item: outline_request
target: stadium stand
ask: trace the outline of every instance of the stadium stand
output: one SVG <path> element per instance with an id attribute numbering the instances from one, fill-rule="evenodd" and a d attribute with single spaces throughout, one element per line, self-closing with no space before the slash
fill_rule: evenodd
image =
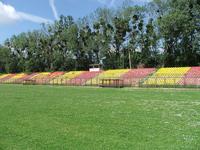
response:
<path id="1" fill-rule="evenodd" d="M 40 79 L 45 78 L 50 75 L 50 72 L 40 72 L 42 73 L 37 73 L 36 75 L 31 78 L 32 79 Z"/>
<path id="2" fill-rule="evenodd" d="M 62 75 L 57 77 L 50 81 L 50 84 L 60 84 L 71 85 L 71 80 L 77 77 L 81 74 L 85 72 L 83 71 L 70 71 L 72 72 L 65 73 Z"/>
<path id="3" fill-rule="evenodd" d="M 200 85 L 200 67 L 191 67 L 191 69 L 186 73 L 184 77 L 179 83 L 181 85 L 190 85 L 188 86 L 193 85 Z"/>
<path id="4" fill-rule="evenodd" d="M 100 81 L 100 80 L 105 79 L 120 79 L 123 75 L 129 71 L 129 69 L 118 69 L 114 70 L 111 70 L 105 71 L 100 74 L 98 74 L 100 75 L 86 82 L 86 85 L 99 85 Z"/>
<path id="5" fill-rule="evenodd" d="M 50 81 L 48 80 L 51 73 L 49 72 L 40 72 L 42 73 L 38 73 L 32 77 L 27 80 L 32 80 L 37 84 L 46 84 Z"/>
<path id="6" fill-rule="evenodd" d="M 91 72 L 88 71 L 84 72 L 78 76 L 73 79 L 71 79 L 71 84 L 76 85 L 80 85 L 78 86 L 82 85 L 86 85 L 85 84 L 87 81 L 92 79 L 93 78 L 97 77 L 101 72 L 102 71 L 95 72 Z"/>
<path id="7" fill-rule="evenodd" d="M 48 77 L 49 79 L 53 79 L 58 77 L 64 74 L 64 72 L 55 72 L 51 73 Z"/>
<path id="8" fill-rule="evenodd" d="M 191 86 L 200 87 L 200 67 L 176 67 L 172 68 L 161 68 L 157 70 L 157 72 L 155 68 L 148 68 L 134 69 L 128 70 L 130 69 L 124 69 L 112 70 L 92 72 L 88 71 L 73 71 L 65 73 L 66 72 L 52 72 L 54 73 L 46 72 L 28 74 L 24 73 L 12 74 L 0 74 L 0 83 L 4 84 L 8 83 L 25 84 L 61 84 L 65 85 L 84 86 L 84 85 L 91 86 L 100 86 L 101 83 L 103 87 L 104 85 L 112 86 L 120 82 L 120 87 L 123 82 L 123 86 L 156 86 L 160 87 L 161 86 L 165 87 L 174 86 Z"/>
<path id="9" fill-rule="evenodd" d="M 28 75 L 24 73 L 18 73 L 20 74 L 16 74 L 10 78 L 4 81 L 6 83 L 19 83 L 19 80 L 22 79 Z"/>
<path id="10" fill-rule="evenodd" d="M 19 83 L 23 83 L 27 80 L 29 80 L 35 76 L 39 75 L 37 74 L 39 73 L 30 73 L 32 74 L 28 74 L 22 78 L 19 79 L 15 82 Z"/>
<path id="11" fill-rule="evenodd" d="M 0 80 L 10 75 L 11 74 L 1 74 L 0 76 Z"/>
<path id="12" fill-rule="evenodd" d="M 27 80 L 34 80 L 36 84 L 46 84 L 50 83 L 50 81 L 64 74 L 64 72 L 52 72 L 54 73 L 47 72 L 43 72 L 41 73 L 37 73 L 32 77 Z"/>
<path id="13" fill-rule="evenodd" d="M 139 82 L 142 80 L 143 80 L 149 76 L 150 75 L 154 73 L 156 69 L 154 68 L 144 68 L 139 69 L 132 69 L 121 77 L 121 79 L 123 79 L 125 87 L 126 86 L 139 86 Z"/>
<path id="14" fill-rule="evenodd" d="M 179 80 L 180 82 L 184 76 L 190 69 L 190 67 L 176 67 L 172 68 L 162 68 L 160 69 L 154 74 L 145 81 L 144 81 L 143 85 L 177 85 L 179 84 Z"/>
<path id="15" fill-rule="evenodd" d="M 8 80 L 14 76 L 16 75 L 14 74 L 3 74 L 5 75 L 1 75 L 0 78 L 0 83 L 4 83 Z"/>

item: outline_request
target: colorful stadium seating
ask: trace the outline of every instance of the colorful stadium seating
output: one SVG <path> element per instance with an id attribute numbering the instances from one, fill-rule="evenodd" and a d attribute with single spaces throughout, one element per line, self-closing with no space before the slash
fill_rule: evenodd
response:
<path id="1" fill-rule="evenodd" d="M 55 72 L 51 73 L 48 77 L 48 78 L 53 79 L 58 77 L 64 74 L 64 72 Z"/>
<path id="2" fill-rule="evenodd" d="M 47 72 L 43 72 L 41 73 L 37 73 L 33 76 L 30 78 L 29 79 L 29 80 L 33 80 L 37 83 L 35 84 L 48 84 L 51 80 L 56 78 L 64 74 L 64 72 L 52 72 L 54 73 Z"/>
<path id="3" fill-rule="evenodd" d="M 58 77 L 57 77 L 50 81 L 50 84 L 64 84 L 71 85 L 71 80 L 75 78 L 84 72 L 85 71 L 73 71 L 66 73 Z"/>
<path id="4" fill-rule="evenodd" d="M 3 81 L 6 83 L 19 83 L 19 80 L 22 79 L 28 75 L 24 73 L 18 73 L 20 74 L 16 74 L 7 80 Z"/>
<path id="5" fill-rule="evenodd" d="M 99 78 L 121 78 L 122 76 L 123 75 L 129 71 L 128 69 L 120 69 L 116 70 L 110 70 L 106 71 L 99 76 Z"/>
<path id="6" fill-rule="evenodd" d="M 144 68 L 139 69 L 131 69 L 130 71 L 123 75 L 121 79 L 125 80 L 124 81 L 124 84 L 127 86 L 138 86 L 139 82 L 142 80 L 155 72 L 155 68 Z"/>
<path id="7" fill-rule="evenodd" d="M 17 82 L 20 83 L 24 83 L 24 81 L 29 80 L 32 78 L 33 78 L 39 74 L 37 73 L 31 73 L 33 74 L 28 74 L 22 78 L 18 79 Z"/>
<path id="8" fill-rule="evenodd" d="M 180 82 L 184 76 L 190 69 L 190 67 L 176 67 L 172 68 L 162 68 L 160 69 L 154 74 L 146 80 L 143 84 L 146 85 L 177 85 L 179 84 L 179 80 Z"/>
<path id="9" fill-rule="evenodd" d="M 99 85 L 100 80 L 103 79 L 120 79 L 123 75 L 129 71 L 128 69 L 118 69 L 114 70 L 111 70 L 105 71 L 100 74 L 98 74 L 100 75 L 86 82 L 86 85 Z"/>
<path id="10" fill-rule="evenodd" d="M 14 74 L 4 74 L 6 75 L 1 75 L 0 78 L 0 83 L 4 83 L 8 80 L 14 76 L 16 75 Z"/>
<path id="11" fill-rule="evenodd" d="M 183 79 L 178 83 L 181 85 L 200 85 L 200 67 L 192 67 L 186 74 Z"/>
<path id="12" fill-rule="evenodd" d="M 0 76 L 0 82 L 3 83 L 19 83 L 19 84 L 24 82 L 26 80 L 32 78 L 32 77 L 37 75 L 39 73 L 33 73 L 29 75 L 24 73 L 21 73 L 17 74 L 5 74 Z"/>
<path id="13" fill-rule="evenodd" d="M 49 72 L 40 72 L 42 73 L 38 73 L 34 76 L 29 79 L 30 80 L 36 81 L 34 82 L 37 84 L 45 84 L 49 82 L 49 80 L 48 80 L 51 73 Z"/>
<path id="14" fill-rule="evenodd" d="M 76 85 L 84 85 L 87 81 L 92 79 L 93 78 L 94 78 L 100 74 L 102 72 L 100 71 L 96 72 L 92 72 L 86 71 L 84 72 L 78 76 L 73 79 L 71 79 L 71 84 Z"/>
<path id="15" fill-rule="evenodd" d="M 1 74 L 0 76 L 0 80 L 10 75 L 11 74 Z"/>
<path id="16" fill-rule="evenodd" d="M 172 68 L 161 68 L 157 70 L 154 68 L 134 69 L 128 70 L 130 69 L 123 69 L 103 71 L 96 72 L 82 71 L 73 71 L 65 73 L 63 72 L 57 72 L 49 73 L 51 72 L 46 72 L 27 74 L 23 73 L 13 74 L 0 74 L 0 83 L 4 84 L 9 83 L 22 83 L 26 83 L 43 84 L 52 84 L 75 85 L 99 85 L 102 79 L 107 80 L 119 80 L 123 82 L 125 86 L 137 86 L 141 85 L 148 86 L 166 86 L 170 85 L 175 86 L 173 85 L 186 86 L 200 86 L 200 67 L 176 67 Z"/>
<path id="17" fill-rule="evenodd" d="M 50 72 L 43 72 L 39 73 L 30 79 L 42 79 L 48 77 L 50 74 Z"/>

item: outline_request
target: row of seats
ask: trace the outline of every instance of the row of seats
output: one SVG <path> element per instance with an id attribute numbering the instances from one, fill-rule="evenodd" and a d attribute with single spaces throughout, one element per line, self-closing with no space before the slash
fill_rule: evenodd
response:
<path id="1" fill-rule="evenodd" d="M 172 68 L 161 68 L 157 70 L 155 68 L 129 69 L 121 69 L 102 71 L 95 72 L 83 71 L 60 72 L 56 72 L 50 73 L 51 72 L 46 72 L 27 74 L 23 73 L 15 74 L 0 74 L 0 83 L 23 83 L 27 80 L 32 80 L 39 84 L 55 84 L 78 85 L 99 85 L 101 79 L 123 79 L 125 86 L 135 86 L 140 84 L 149 86 L 150 85 L 200 85 L 200 67 L 176 67 Z"/>
<path id="2" fill-rule="evenodd" d="M 5 75 L 1 75 L 0 78 L 0 83 L 6 82 L 8 80 L 15 76 L 17 74 L 3 74 Z"/>
<path id="3" fill-rule="evenodd" d="M 108 70 L 103 72 L 94 78 L 93 78 L 86 82 L 86 85 L 99 85 L 101 79 L 115 79 L 120 78 L 130 70 L 126 69 L 117 69 L 115 70 Z"/>
<path id="4" fill-rule="evenodd" d="M 143 69 L 133 69 L 131 70 L 127 73 L 122 76 L 122 78 L 124 82 L 125 85 L 128 86 L 135 86 L 135 85 L 139 86 L 139 83 L 143 81 L 146 78 L 155 72 L 157 70 L 154 68 L 147 68 Z"/>
<path id="5" fill-rule="evenodd" d="M 55 78 L 51 81 L 50 80 L 50 84 L 66 84 L 70 82 L 71 80 L 77 77 L 83 73 L 83 71 L 70 71 L 72 72 L 65 73 L 62 75 Z"/>
<path id="6" fill-rule="evenodd" d="M 200 85 L 200 67 L 175 67 L 173 68 L 162 68 L 158 70 L 143 83 L 143 85 Z"/>
<path id="7" fill-rule="evenodd" d="M 102 72 L 102 71 L 93 72 L 85 71 L 85 72 L 78 76 L 73 79 L 71 83 L 73 84 L 71 85 L 92 85 L 94 84 L 90 84 L 91 80 L 94 78 L 98 77 Z"/>
<path id="8" fill-rule="evenodd" d="M 192 67 L 185 76 L 179 83 L 182 85 L 200 85 L 200 67 Z"/>
<path id="9" fill-rule="evenodd" d="M 9 82 L 13 83 L 11 82 L 16 82 L 17 80 L 22 78 L 26 76 L 26 74 L 25 73 L 21 73 L 19 74 L 15 74 L 11 76 L 10 75 L 8 80 L 5 80 L 5 82 L 11 83 Z"/>

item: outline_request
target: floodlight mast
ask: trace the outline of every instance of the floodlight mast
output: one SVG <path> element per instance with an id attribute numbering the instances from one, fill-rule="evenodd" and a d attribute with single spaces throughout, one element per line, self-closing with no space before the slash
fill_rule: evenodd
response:
<path id="1" fill-rule="evenodd" d="M 132 69 L 132 64 L 131 57 L 131 53 L 129 49 L 129 68 Z"/>

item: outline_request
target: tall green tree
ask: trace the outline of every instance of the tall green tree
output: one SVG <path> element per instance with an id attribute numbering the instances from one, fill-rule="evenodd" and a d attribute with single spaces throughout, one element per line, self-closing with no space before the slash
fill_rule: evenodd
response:
<path id="1" fill-rule="evenodd" d="M 1 46 L 0 44 L 0 73 L 10 72 L 9 71 L 9 62 L 10 56 L 9 58 L 10 53 L 9 49 L 4 46 Z"/>
<path id="2" fill-rule="evenodd" d="M 130 30 L 129 25 L 129 20 L 125 18 L 123 18 L 115 17 L 113 21 L 114 26 L 115 30 L 113 44 L 115 51 L 115 60 L 116 60 L 115 64 L 115 68 L 120 68 L 124 67 L 122 66 L 120 53 L 121 53 L 121 51 L 124 56 L 124 52 L 122 48 L 122 47 L 126 39 L 127 34 Z"/>
<path id="3" fill-rule="evenodd" d="M 199 46 L 196 41 L 198 40 L 199 30 L 199 5 L 197 0 L 182 0 L 178 1 L 174 0 L 169 0 L 171 1 L 168 1 L 169 8 L 165 14 L 159 18 L 158 22 L 159 24 L 160 31 L 164 41 L 165 54 L 164 65 L 167 66 L 191 66 L 198 65 L 199 63 L 199 53 L 198 49 L 195 48 Z"/>

